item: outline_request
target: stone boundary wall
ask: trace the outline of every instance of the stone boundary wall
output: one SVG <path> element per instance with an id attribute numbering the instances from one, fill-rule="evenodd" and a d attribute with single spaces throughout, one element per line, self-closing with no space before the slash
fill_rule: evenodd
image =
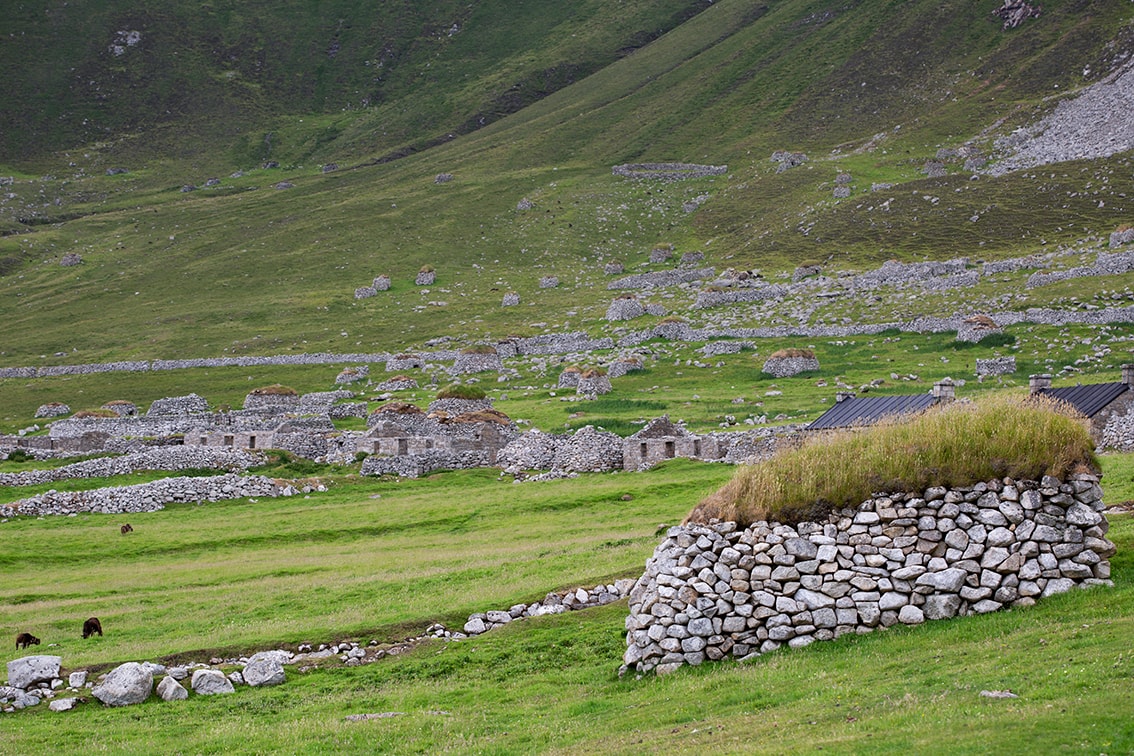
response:
<path id="1" fill-rule="evenodd" d="M 332 355 L 322 354 L 182 360 L 158 360 L 147 362 L 0 368 L 0 378 L 29 378 L 124 371 L 166 370 L 186 368 L 239 366 L 362 363 L 385 363 L 390 357 L 384 353 L 375 355 L 353 354 Z M 923 317 L 912 320 L 842 326 L 808 326 L 800 325 L 746 328 L 714 328 L 690 329 L 687 339 L 691 341 L 706 341 L 719 338 L 840 337 L 872 335 L 893 328 L 909 333 L 937 333 L 958 329 L 958 318 Z M 611 337 L 593 338 L 584 332 L 550 334 L 518 339 L 515 347 L 518 355 L 540 355 L 586 353 L 635 346 L 652 337 L 648 330 L 622 336 L 617 342 Z M 1032 308 L 1025 310 L 988 313 L 1002 327 L 1022 323 L 1061 326 L 1074 324 L 1099 325 L 1134 322 L 1134 306 L 1087 310 L 1062 310 L 1051 308 Z M 769 285 L 762 287 L 719 292 L 700 292 L 693 308 L 781 297 L 785 286 Z M 455 359 L 456 352 L 438 353 L 427 356 L 439 361 Z M 387 364 L 387 370 L 407 371 L 413 368 Z M 420 356 L 423 367 L 427 355 Z"/>
<path id="2" fill-rule="evenodd" d="M 1111 584 L 1108 558 L 1116 552 L 1103 514 L 1102 492 L 1095 475 L 1079 474 L 1064 483 L 1047 476 L 1041 481 L 996 480 L 960 488 L 933 487 L 918 493 L 878 494 L 854 508 L 833 512 L 826 520 L 790 526 L 761 521 L 742 531 L 733 523 L 691 524 L 670 529 L 631 591 L 623 671 L 668 673 L 683 665 L 727 658 L 746 659 L 786 646 L 795 648 L 846 634 L 1031 605 L 1039 598 L 1081 587 Z"/>
<path id="3" fill-rule="evenodd" d="M 1004 357 L 999 357 L 975 360 L 975 371 L 978 376 L 997 376 L 1013 374 L 1016 370 L 1016 361 L 1014 356 L 1008 356 Z"/>
<path id="4" fill-rule="evenodd" d="M 612 168 L 612 175 L 635 179 L 647 179 L 667 181 L 674 181 L 726 174 L 728 170 L 728 165 L 704 165 L 685 163 L 638 163 L 617 165 Z"/>
<path id="5" fill-rule="evenodd" d="M 1110 254 L 1099 252 L 1094 266 L 1082 266 L 1045 273 L 1037 272 L 1029 276 L 1026 283 L 1026 288 L 1033 288 L 1075 278 L 1097 276 L 1122 274 L 1134 269 L 1134 252 L 1121 252 Z"/>
<path id="6" fill-rule="evenodd" d="M 161 470 L 174 471 L 203 468 L 222 469 L 230 471 L 242 471 L 263 461 L 260 456 L 241 450 L 212 448 L 196 446 L 171 446 L 154 448 L 121 456 L 90 459 L 53 469 L 31 470 L 12 473 L 0 473 L 0 486 L 28 486 L 69 479 L 106 477 L 148 470 Z"/>
<path id="7" fill-rule="evenodd" d="M 630 275 L 620 278 L 608 283 L 607 290 L 642 289 L 675 286 L 693 281 L 711 279 L 715 276 L 715 270 L 711 267 L 696 269 L 679 269 Z"/>
<path id="8" fill-rule="evenodd" d="M 101 488 L 87 491 L 67 492 L 52 491 L 0 506 L 0 516 L 7 517 L 18 515 L 69 515 L 78 513 L 122 514 L 162 510 L 167 503 L 213 501 L 251 497 L 270 497 L 294 495 L 298 491 L 289 485 L 280 486 L 272 479 L 261 476 L 247 476 L 231 473 L 225 475 L 206 477 L 174 477 L 137 485 Z"/>

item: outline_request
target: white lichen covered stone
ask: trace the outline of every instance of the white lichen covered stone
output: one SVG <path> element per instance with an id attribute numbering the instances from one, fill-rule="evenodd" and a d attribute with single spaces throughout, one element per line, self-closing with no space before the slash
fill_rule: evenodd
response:
<path id="1" fill-rule="evenodd" d="M 128 662 L 113 669 L 100 684 L 92 689 L 91 694 L 105 705 L 114 707 L 138 704 L 146 700 L 153 691 L 153 677 L 149 669 L 140 663 Z"/>

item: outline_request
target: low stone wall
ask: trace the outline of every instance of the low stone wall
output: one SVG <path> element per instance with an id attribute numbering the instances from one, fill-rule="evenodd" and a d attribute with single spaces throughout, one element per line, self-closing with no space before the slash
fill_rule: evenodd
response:
<path id="1" fill-rule="evenodd" d="M 107 477 L 145 470 L 158 470 L 173 471 L 206 468 L 234 471 L 242 471 L 262 461 L 259 456 L 242 450 L 214 448 L 195 446 L 156 447 L 139 452 L 120 456 L 91 459 L 52 469 L 23 471 L 14 473 L 0 473 L 0 485 L 9 486 L 37 485 L 65 479 Z"/>
<path id="2" fill-rule="evenodd" d="M 162 510 L 165 504 L 173 502 L 195 502 L 252 497 L 270 497 L 295 494 L 296 490 L 290 486 L 278 486 L 272 479 L 261 476 L 242 476 L 235 473 L 210 477 L 175 477 L 132 486 L 111 487 L 79 492 L 49 492 L 1 506 L 0 516 L 28 515 L 32 516 L 86 513 L 121 514 Z"/>
<path id="3" fill-rule="evenodd" d="M 712 267 L 697 269 L 680 269 L 629 275 L 608 283 L 608 289 L 613 290 L 636 289 L 643 289 L 674 286 L 694 281 L 710 279 L 715 275 L 715 271 Z"/>
<path id="4" fill-rule="evenodd" d="M 418 453 L 387 457 L 372 456 L 363 461 L 361 474 L 370 476 L 393 475 L 409 478 L 416 478 L 440 470 L 474 469 L 488 467 L 488 453 L 475 451 L 455 452 L 433 449 Z"/>
<path id="5" fill-rule="evenodd" d="M 1046 476 L 1042 481 L 997 480 L 949 490 L 938 486 L 918 493 L 877 495 L 855 508 L 834 512 L 824 521 L 791 526 L 762 522 L 740 531 L 734 523 L 692 524 L 671 529 L 631 591 L 624 670 L 670 672 L 684 665 L 730 657 L 744 659 L 788 645 L 795 648 L 846 634 L 1033 604 L 1036 599 L 1080 587 L 1111 584 L 1109 559 L 1116 546 L 1105 538 L 1108 528 L 1097 478 L 1083 473 L 1064 483 Z"/>

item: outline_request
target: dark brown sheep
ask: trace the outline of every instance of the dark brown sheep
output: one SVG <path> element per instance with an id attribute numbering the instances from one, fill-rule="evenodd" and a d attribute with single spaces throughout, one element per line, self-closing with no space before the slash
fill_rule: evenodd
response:
<path id="1" fill-rule="evenodd" d="M 103 634 L 102 628 L 99 619 L 96 617 L 91 617 L 86 620 L 83 625 L 82 636 L 85 639 L 92 636 L 96 633 L 101 637 Z"/>
<path id="2" fill-rule="evenodd" d="M 25 649 L 30 645 L 40 645 L 40 639 L 26 632 L 22 632 L 17 635 L 16 640 L 16 650 Z"/>
<path id="3" fill-rule="evenodd" d="M 121 533 L 124 535 L 128 533 L 133 531 L 132 526 L 128 523 L 121 525 Z"/>

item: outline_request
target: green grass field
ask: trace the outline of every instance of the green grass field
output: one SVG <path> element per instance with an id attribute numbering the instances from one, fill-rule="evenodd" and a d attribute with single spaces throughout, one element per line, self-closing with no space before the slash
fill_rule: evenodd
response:
<path id="1" fill-rule="evenodd" d="M 1033 608 L 858 636 L 766 656 L 746 665 L 711 664 L 662 678 L 619 679 L 616 674 L 624 647 L 625 604 L 521 622 L 459 644 L 428 641 L 409 654 L 356 668 L 335 666 L 301 674 L 290 668 L 287 684 L 275 689 L 240 688 L 235 695 L 110 710 L 91 702 L 66 715 L 42 707 L 3 717 L 5 754 L 87 747 L 110 753 L 643 752 L 987 752 L 1125 753 L 1134 747 L 1127 690 L 1134 672 L 1127 641 L 1134 630 L 1134 522 L 1126 514 L 1112 519 L 1114 587 L 1049 598 Z M 65 669 L 104 669 L 126 660 L 198 660 L 302 642 L 401 640 L 438 621 L 457 628 L 469 613 L 536 599 L 553 590 L 638 575 L 656 543 L 658 524 L 680 521 L 693 502 L 731 477 L 733 468 L 676 461 L 646 473 L 588 476 L 570 481 L 514 485 L 485 472 L 444 473 L 416 482 L 341 482 L 309 498 L 185 506 L 130 518 L 136 532 L 122 537 L 118 517 L 92 516 L 9 521 L 0 526 L 5 581 L 0 593 L 7 633 L 30 629 L 44 641 L 35 651 L 62 655 Z M 1130 457 L 1104 457 L 1104 467 L 1123 498 L 1129 490 Z M 79 626 L 90 615 L 100 616 L 107 635 L 82 641 Z M 1004 701 L 980 698 L 979 691 L 1007 689 L 1021 697 Z M 352 723 L 345 715 L 386 712 L 400 715 Z"/>

